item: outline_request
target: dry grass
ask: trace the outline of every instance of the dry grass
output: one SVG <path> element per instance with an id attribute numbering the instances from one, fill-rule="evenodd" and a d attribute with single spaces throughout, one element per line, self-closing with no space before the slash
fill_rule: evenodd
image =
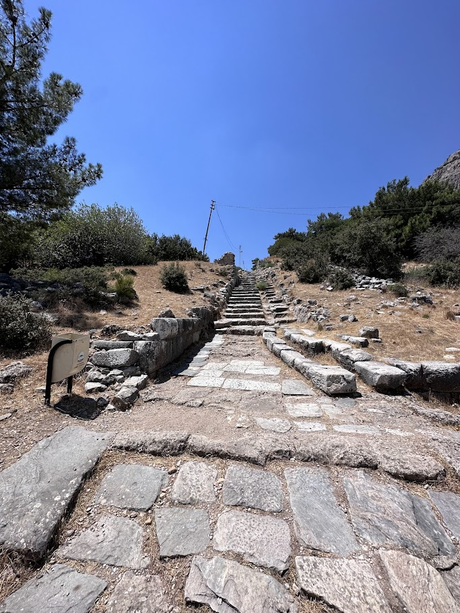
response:
<path id="1" fill-rule="evenodd" d="M 395 302 L 396 298 L 392 293 L 373 290 L 356 291 L 356 289 L 329 292 L 320 288 L 320 284 L 298 284 L 296 274 L 279 271 L 276 277 L 291 290 L 293 297 L 306 301 L 308 298 L 318 300 L 318 306 L 325 306 L 330 312 L 332 317 L 324 324 L 332 324 L 334 329 L 329 331 L 318 329 L 318 324 L 311 321 L 305 324 L 295 324 L 300 328 L 304 327 L 317 331 L 318 336 L 336 340 L 340 334 L 359 336 L 359 329 L 363 326 L 375 326 L 379 328 L 382 343 L 371 343 L 366 350 L 378 357 L 394 357 L 411 361 L 430 360 L 449 361 L 445 356 L 447 347 L 460 347 L 460 322 L 448 316 L 448 313 L 460 314 L 460 290 L 454 290 L 424 287 L 420 285 L 410 287 L 410 294 L 420 289 L 425 293 L 431 293 L 434 305 L 425 304 L 413 309 L 410 299 L 390 307 L 380 304 L 384 302 Z M 347 313 L 356 315 L 358 322 L 340 322 L 340 315 Z M 352 303 L 346 299 L 353 294 L 358 299 Z M 460 361 L 460 352 L 455 352 L 455 361 Z"/>

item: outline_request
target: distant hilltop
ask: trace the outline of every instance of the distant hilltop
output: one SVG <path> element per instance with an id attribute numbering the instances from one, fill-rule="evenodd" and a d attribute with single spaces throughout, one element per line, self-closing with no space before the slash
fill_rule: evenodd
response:
<path id="1" fill-rule="evenodd" d="M 447 181 L 457 189 L 460 189 L 460 149 L 449 156 L 443 164 L 434 170 L 434 172 L 425 179 L 424 182 L 432 180 Z"/>

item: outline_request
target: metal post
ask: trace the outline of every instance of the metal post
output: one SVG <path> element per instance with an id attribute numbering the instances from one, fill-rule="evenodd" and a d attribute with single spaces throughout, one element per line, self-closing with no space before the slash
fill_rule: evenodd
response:
<path id="1" fill-rule="evenodd" d="M 208 234 L 212 213 L 215 208 L 215 201 L 211 199 L 210 212 L 207 227 L 204 242 L 203 251 L 203 255 L 205 255 L 205 252 Z"/>
<path id="2" fill-rule="evenodd" d="M 51 384 L 52 374 L 54 359 L 55 354 L 58 348 L 65 344 L 69 344 L 73 341 L 69 339 L 64 339 L 52 347 L 49 354 L 48 359 L 46 378 L 45 403 L 45 405 L 50 406 L 51 390 Z M 69 379 L 68 381 L 68 390 L 69 388 Z M 71 382 L 70 384 L 70 390 L 71 388 Z"/>

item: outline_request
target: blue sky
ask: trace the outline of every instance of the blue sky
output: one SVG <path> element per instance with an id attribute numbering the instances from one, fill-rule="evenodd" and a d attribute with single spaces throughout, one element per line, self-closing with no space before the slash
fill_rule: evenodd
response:
<path id="1" fill-rule="evenodd" d="M 275 234 L 291 227 L 305 231 L 308 219 L 328 211 L 347 213 L 352 206 L 367 204 L 381 185 L 408 175 L 415 186 L 460 146 L 459 79 L 460 41 L 460 1 L 454 0 L 187 0 L 42 0 L 23 0 L 27 13 L 34 17 L 42 4 L 53 12 L 53 36 L 42 74 L 55 71 L 82 85 L 85 94 L 57 136 L 73 135 L 90 162 L 102 162 L 105 177 L 95 186 L 84 190 L 78 200 L 108 206 L 115 202 L 135 209 L 150 232 L 185 235 L 201 250 L 212 198 L 218 205 L 211 222 L 207 251 L 211 259 L 242 245 L 241 263 L 248 267 L 254 257 L 265 257 Z"/>

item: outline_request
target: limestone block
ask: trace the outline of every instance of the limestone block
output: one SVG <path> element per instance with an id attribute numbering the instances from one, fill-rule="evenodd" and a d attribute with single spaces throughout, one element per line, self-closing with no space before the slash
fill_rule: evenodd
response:
<path id="1" fill-rule="evenodd" d="M 406 373 L 400 369 L 380 362 L 372 361 L 362 361 L 354 363 L 355 370 L 360 376 L 365 383 L 373 387 L 380 392 L 389 392 L 397 390 L 403 387 L 406 377 Z"/>
<path id="2" fill-rule="evenodd" d="M 127 348 L 122 348 L 120 349 L 113 349 L 105 351 L 99 351 L 93 354 L 90 361 L 95 365 L 100 367 L 115 368 L 122 368 L 131 366 L 137 363 L 139 356 L 135 350 Z"/>
<path id="3" fill-rule="evenodd" d="M 460 363 L 452 363 L 454 364 L 432 361 L 434 362 L 422 362 L 422 372 L 428 388 L 440 392 L 460 392 Z"/>
<path id="4" fill-rule="evenodd" d="M 338 366 L 316 365 L 309 364 L 307 376 L 314 385 L 329 395 L 348 394 L 356 392 L 356 379 L 355 375 Z"/>

